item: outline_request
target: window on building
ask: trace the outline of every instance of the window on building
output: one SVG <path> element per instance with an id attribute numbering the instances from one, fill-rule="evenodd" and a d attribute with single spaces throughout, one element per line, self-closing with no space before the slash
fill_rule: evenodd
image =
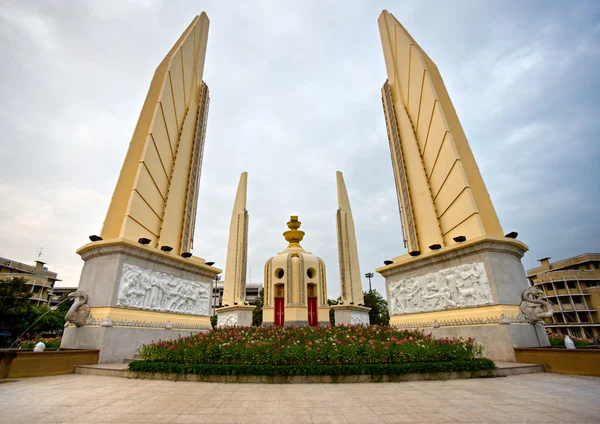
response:
<path id="1" fill-rule="evenodd" d="M 556 289 L 564 289 L 565 287 L 564 282 L 562 281 L 557 281 L 559 282 L 555 282 L 555 285 Z"/>
<path id="2" fill-rule="evenodd" d="M 589 263 L 587 263 L 586 262 L 585 267 L 587 270 L 591 270 L 591 267 Z"/>
<path id="3" fill-rule="evenodd" d="M 561 296 L 563 297 L 559 297 L 559 300 L 561 304 L 570 304 L 570 300 L 568 296 Z"/>
<path id="4" fill-rule="evenodd" d="M 574 337 L 581 338 L 581 334 L 580 329 L 572 329 L 572 334 Z"/>

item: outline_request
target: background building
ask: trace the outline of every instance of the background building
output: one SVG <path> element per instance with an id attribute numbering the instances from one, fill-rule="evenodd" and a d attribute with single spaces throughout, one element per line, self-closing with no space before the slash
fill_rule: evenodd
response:
<path id="1" fill-rule="evenodd" d="M 62 281 L 57 278 L 57 273 L 48 270 L 44 262 L 36 261 L 34 266 L 29 265 L 16 261 L 0 257 L 0 280 L 10 279 L 14 277 L 21 277 L 27 279 L 27 283 L 31 288 L 31 295 L 30 300 L 37 305 L 48 304 L 50 295 L 56 281 Z"/>
<path id="2" fill-rule="evenodd" d="M 217 308 L 223 306 L 224 281 L 218 281 L 216 285 L 217 286 L 213 286 L 213 297 L 212 295 L 210 310 L 212 316 L 215 312 L 215 304 Z M 263 283 L 246 283 L 246 300 L 248 304 L 252 304 L 259 294 L 259 292 L 263 287 Z"/>
<path id="3" fill-rule="evenodd" d="M 544 292 L 546 300 L 552 304 L 555 312 L 554 316 L 546 321 L 546 328 L 550 329 L 553 333 L 585 338 L 600 337 L 600 318 L 598 314 L 600 307 L 600 253 L 593 254 L 587 253 L 581 255 L 551 263 L 549 258 L 540 259 L 541 266 L 528 270 L 527 275 L 530 285 L 534 286 Z"/>
<path id="4" fill-rule="evenodd" d="M 50 308 L 53 309 L 57 307 L 60 301 L 63 296 L 68 294 L 77 290 L 77 287 L 55 287 L 50 291 L 49 296 L 49 300 L 48 298 Z"/>

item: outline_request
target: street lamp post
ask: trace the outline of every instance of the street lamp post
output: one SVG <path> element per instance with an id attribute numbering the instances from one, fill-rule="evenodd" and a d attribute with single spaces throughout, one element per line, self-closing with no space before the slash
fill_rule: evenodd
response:
<path id="1" fill-rule="evenodd" d="M 217 298 L 220 297 L 219 294 L 220 292 L 217 285 L 221 278 L 218 274 L 214 278 L 215 284 L 213 292 L 214 301 L 213 312 L 213 316 L 217 315 L 216 314 Z M 215 296 L 215 292 L 216 290 L 216 294 Z"/>
<path id="2" fill-rule="evenodd" d="M 369 288 L 370 292 L 372 290 L 371 283 L 371 278 L 374 277 L 374 273 L 367 273 L 366 272 L 365 277 L 368 278 L 369 282 Z"/>

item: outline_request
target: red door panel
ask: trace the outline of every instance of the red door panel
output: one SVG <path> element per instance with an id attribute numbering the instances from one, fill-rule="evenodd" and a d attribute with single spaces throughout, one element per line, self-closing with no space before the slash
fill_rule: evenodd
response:
<path id="1" fill-rule="evenodd" d="M 275 298 L 275 326 L 283 326 L 284 324 L 284 298 Z"/>
<path id="2" fill-rule="evenodd" d="M 317 306 L 317 298 L 315 297 L 309 297 L 308 300 L 308 322 L 309 326 L 311 326 L 315 327 L 318 325 Z"/>

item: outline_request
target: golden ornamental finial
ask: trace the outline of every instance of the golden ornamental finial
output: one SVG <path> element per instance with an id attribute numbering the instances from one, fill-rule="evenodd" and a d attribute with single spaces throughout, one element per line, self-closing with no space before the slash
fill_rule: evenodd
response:
<path id="1" fill-rule="evenodd" d="M 305 232 L 299 230 L 301 223 L 298 219 L 298 216 L 291 216 L 290 220 L 287 224 L 289 230 L 284 232 L 283 234 L 285 238 L 289 243 L 288 248 L 300 248 L 299 242 L 304 238 Z"/>

